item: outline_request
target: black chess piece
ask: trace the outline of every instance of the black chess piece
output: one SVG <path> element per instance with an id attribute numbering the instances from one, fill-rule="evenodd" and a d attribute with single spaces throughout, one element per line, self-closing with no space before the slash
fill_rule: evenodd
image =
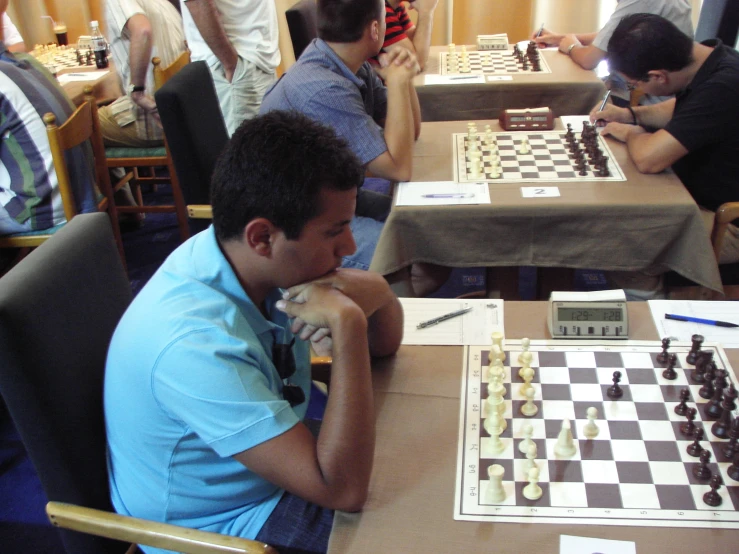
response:
<path id="1" fill-rule="evenodd" d="M 736 400 L 739 395 L 739 393 L 733 383 L 729 383 L 729 387 L 725 389 L 724 394 L 725 399 L 729 398 L 728 409 L 733 412 L 737 407 Z"/>
<path id="2" fill-rule="evenodd" d="M 700 463 L 693 468 L 693 474 L 697 479 L 705 481 L 709 480 L 712 476 L 712 472 L 708 465 L 711 459 L 711 451 L 707 449 L 704 449 L 699 456 Z"/>
<path id="3" fill-rule="evenodd" d="M 722 502 L 722 499 L 720 495 L 717 491 L 721 486 L 723 482 L 720 474 L 715 474 L 711 479 L 710 486 L 711 490 L 703 495 L 703 501 L 708 505 L 714 507 L 720 506 Z"/>
<path id="4" fill-rule="evenodd" d="M 696 427 L 694 421 L 697 415 L 697 411 L 696 408 L 689 408 L 685 415 L 688 420 L 680 425 L 680 432 L 684 435 L 689 437 L 693 435 Z"/>
<path id="5" fill-rule="evenodd" d="M 688 409 L 687 402 L 690 397 L 690 392 L 688 388 L 684 388 L 680 390 L 679 396 L 680 398 L 680 403 L 676 406 L 674 410 L 676 414 L 683 416 Z"/>
<path id="6" fill-rule="evenodd" d="M 694 457 L 698 457 L 703 450 L 703 448 L 700 444 L 700 442 L 704 437 L 704 430 L 701 428 L 696 428 L 694 434 L 694 442 L 688 446 L 686 451 L 689 455 Z"/>
<path id="7" fill-rule="evenodd" d="M 718 376 L 713 382 L 714 388 L 714 393 L 710 401 L 704 405 L 703 413 L 705 418 L 712 420 L 715 420 L 720 418 L 723 412 L 722 402 L 723 398 L 723 390 L 726 384 L 725 380 L 722 376 Z"/>
<path id="8" fill-rule="evenodd" d="M 667 362 L 668 351 L 670 344 L 670 338 L 663 338 L 661 342 L 662 344 L 662 352 L 656 356 L 656 361 L 663 364 Z"/>
<path id="9" fill-rule="evenodd" d="M 731 479 L 735 481 L 739 481 L 739 451 L 734 454 L 732 465 L 727 468 L 727 474 Z"/>
<path id="10" fill-rule="evenodd" d="M 695 364 L 697 352 L 700 350 L 702 345 L 704 341 L 704 337 L 698 334 L 694 334 L 691 338 L 692 342 L 692 347 L 686 358 L 687 363 L 691 364 Z"/>
<path id="11" fill-rule="evenodd" d="M 723 439 L 729 438 L 729 434 L 733 423 L 732 411 L 727 407 L 731 404 L 731 400 L 724 397 L 721 408 L 721 412 L 717 421 L 711 426 L 711 431 L 715 437 Z"/>
<path id="12" fill-rule="evenodd" d="M 677 354 L 669 354 L 668 357 L 668 363 L 667 368 L 663 371 L 662 376 L 666 379 L 671 380 L 675 380 L 678 375 L 674 368 L 677 363 Z"/>
<path id="13" fill-rule="evenodd" d="M 739 417 L 735 417 L 733 421 L 729 430 L 728 434 L 729 438 L 729 442 L 723 447 L 722 452 L 726 458 L 731 459 L 739 450 L 737 444 L 739 440 Z"/>
<path id="14" fill-rule="evenodd" d="M 706 365 L 705 381 L 698 393 L 702 398 L 709 399 L 713 397 L 715 391 L 714 387 L 715 371 L 717 371 L 714 364 L 710 363 Z"/>
<path id="15" fill-rule="evenodd" d="M 619 385 L 620 380 L 622 375 L 620 371 L 614 371 L 613 376 L 613 385 L 607 389 L 607 396 L 611 398 L 621 398 L 623 395 L 623 389 Z"/>
<path id="16" fill-rule="evenodd" d="M 691 374 L 691 378 L 693 382 L 701 384 L 705 382 L 705 376 L 707 364 L 712 358 L 712 352 L 704 351 L 700 350 L 696 355 L 695 367 Z"/>

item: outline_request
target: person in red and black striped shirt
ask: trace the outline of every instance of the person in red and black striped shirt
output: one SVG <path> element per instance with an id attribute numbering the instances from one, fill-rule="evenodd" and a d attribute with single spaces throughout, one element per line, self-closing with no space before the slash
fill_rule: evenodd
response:
<path id="1" fill-rule="evenodd" d="M 385 0 L 386 18 L 386 32 L 382 52 L 386 52 L 398 45 L 403 47 L 415 53 L 422 70 L 425 66 L 429 53 L 434 11 L 439 0 L 415 0 L 409 3 L 409 7 L 419 12 L 416 26 L 412 22 L 401 0 Z M 378 65 L 377 56 L 369 60 L 374 65 Z"/>

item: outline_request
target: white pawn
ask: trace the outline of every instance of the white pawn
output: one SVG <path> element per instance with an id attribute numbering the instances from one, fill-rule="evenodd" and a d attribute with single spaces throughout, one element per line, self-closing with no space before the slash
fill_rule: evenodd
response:
<path id="1" fill-rule="evenodd" d="M 488 417 L 495 413 L 499 414 L 500 418 L 497 424 L 500 428 L 501 432 L 506 430 L 507 426 L 507 422 L 504 416 L 505 414 L 505 402 L 500 395 L 489 395 L 486 400 L 486 405 Z"/>
<path id="2" fill-rule="evenodd" d="M 589 407 L 586 412 L 588 421 L 583 428 L 583 435 L 588 439 L 592 439 L 596 437 L 599 433 L 599 429 L 595 422 L 598 416 L 598 410 L 594 407 Z"/>
<path id="3" fill-rule="evenodd" d="M 532 356 L 529 351 L 530 343 L 530 338 L 521 338 L 521 345 L 522 351 L 519 355 L 518 360 L 523 366 L 525 359 L 528 359 L 529 365 L 532 360 Z M 526 353 L 529 356 L 525 356 Z"/>
<path id="4" fill-rule="evenodd" d="M 498 164 L 493 164 L 490 169 L 490 178 L 495 179 L 499 178 L 501 175 L 500 170 L 500 166 L 496 165 Z"/>
<path id="5" fill-rule="evenodd" d="M 524 380 L 524 384 L 519 388 L 519 395 L 526 396 L 527 391 L 532 387 L 531 383 L 534 377 L 534 370 L 530 367 L 523 367 L 522 370 L 522 379 Z"/>
<path id="6" fill-rule="evenodd" d="M 534 402 L 535 389 L 533 386 L 526 391 L 527 402 L 521 406 L 520 410 L 521 414 L 527 417 L 532 417 L 538 413 L 538 407 Z"/>
<path id="7" fill-rule="evenodd" d="M 502 352 L 503 348 L 503 341 L 504 337 L 503 333 L 497 331 L 491 333 L 491 345 L 497 345 L 501 350 Z"/>
<path id="8" fill-rule="evenodd" d="M 492 360 L 492 361 L 488 369 L 488 381 L 492 381 L 494 377 L 499 376 L 503 380 L 505 373 L 504 367 L 499 360 Z"/>
<path id="9" fill-rule="evenodd" d="M 472 179 L 479 179 L 483 178 L 483 168 L 481 160 L 479 158 L 473 159 L 471 173 L 470 175 Z"/>
<path id="10" fill-rule="evenodd" d="M 518 448 L 521 453 L 526 454 L 528 451 L 530 446 L 535 444 L 532 439 L 533 431 L 533 426 L 529 423 L 527 423 L 522 426 L 521 431 L 525 439 L 521 441 Z"/>
<path id="11" fill-rule="evenodd" d="M 486 493 L 485 501 L 488 503 L 502 503 L 506 498 L 506 494 L 502 484 L 502 481 L 504 473 L 504 467 L 498 464 L 494 464 L 488 467 L 488 473 L 489 481 Z"/>
<path id="12" fill-rule="evenodd" d="M 555 444 L 554 451 L 557 456 L 567 458 L 574 456 L 577 450 L 573 438 L 571 430 L 571 425 L 569 419 L 564 419 L 562 423 L 562 427 L 558 436 L 557 443 Z"/>
<path id="13" fill-rule="evenodd" d="M 505 445 L 500 438 L 500 434 L 504 431 L 501 425 L 501 419 L 502 419 L 497 411 L 493 411 L 485 421 L 484 424 L 485 429 L 491 436 L 488 442 L 488 452 L 495 456 L 499 454 L 505 450 Z"/>
<path id="14" fill-rule="evenodd" d="M 489 360 L 494 360 L 498 361 L 502 363 L 505 359 L 505 354 L 502 350 L 498 345 L 492 345 L 489 354 Z"/>
<path id="15" fill-rule="evenodd" d="M 535 443 L 532 443 L 527 452 L 526 455 L 527 460 L 524 465 L 525 469 L 528 471 L 533 468 L 537 468 L 537 465 L 535 461 L 537 456 L 537 447 Z"/>
<path id="16" fill-rule="evenodd" d="M 524 497 L 530 500 L 537 500 L 541 497 L 543 493 L 541 488 L 538 484 L 539 474 L 538 468 L 533 468 L 528 471 L 528 478 L 529 484 L 525 486 L 522 492 Z"/>
<path id="17" fill-rule="evenodd" d="M 524 155 L 529 154 L 530 150 L 528 140 L 525 136 L 521 140 L 520 146 L 519 153 Z"/>
<path id="18" fill-rule="evenodd" d="M 533 355 L 529 352 L 523 352 L 519 357 L 519 361 L 523 366 L 519 369 L 519 376 L 523 379 L 523 371 L 525 367 L 530 367 L 531 363 L 533 360 Z"/>
<path id="19" fill-rule="evenodd" d="M 488 381 L 488 395 L 497 395 L 504 398 L 506 391 L 505 387 L 503 384 L 503 379 L 501 373 L 495 372 Z M 499 366 L 493 366 L 495 368 Z"/>

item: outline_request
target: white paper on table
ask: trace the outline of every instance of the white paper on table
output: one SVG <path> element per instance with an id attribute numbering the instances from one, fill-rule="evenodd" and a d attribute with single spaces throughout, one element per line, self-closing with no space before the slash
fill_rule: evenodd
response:
<path id="1" fill-rule="evenodd" d="M 699 334 L 704 336 L 706 342 L 718 342 L 725 348 L 739 348 L 739 328 L 729 328 L 697 323 L 664 319 L 666 313 L 734 323 L 739 324 L 739 302 L 725 301 L 656 300 L 649 300 L 649 305 L 654 322 L 660 337 L 673 337 L 678 340 L 690 342 L 692 334 Z"/>
<path id="2" fill-rule="evenodd" d="M 488 345 L 491 341 L 491 332 L 504 332 L 504 301 L 499 299 L 445 299 L 423 298 L 400 298 L 404 313 L 404 334 L 402 344 L 413 345 Z M 417 329 L 418 324 L 468 307 L 474 308 L 469 312 L 423 329 Z"/>
<path id="3" fill-rule="evenodd" d="M 560 197 L 560 192 L 558 187 L 521 187 L 522 197 L 527 198 L 554 197 Z"/>
<path id="4" fill-rule="evenodd" d="M 451 181 L 438 181 L 436 182 L 403 182 L 398 184 L 396 200 L 396 206 L 424 205 L 464 205 L 487 204 L 491 203 L 489 188 L 488 184 L 484 182 L 476 183 L 459 183 Z"/>
<path id="5" fill-rule="evenodd" d="M 635 542 L 603 539 L 595 538 L 560 535 L 560 554 L 636 554 L 636 547 Z"/>
<path id="6" fill-rule="evenodd" d="M 481 74 L 479 75 L 462 75 L 454 74 L 450 75 L 430 74 L 424 75 L 424 85 L 436 85 L 479 84 L 485 84 L 485 76 Z"/>
<path id="7" fill-rule="evenodd" d="M 573 116 L 561 116 L 560 118 L 562 125 L 566 128 L 568 123 L 572 125 L 573 132 L 581 132 L 583 127 L 583 122 L 590 124 L 590 119 L 589 115 L 577 115 Z"/>
<path id="8" fill-rule="evenodd" d="M 73 73 L 69 73 L 58 75 L 57 79 L 60 84 L 64 84 L 69 82 L 78 81 L 95 81 L 101 78 L 107 74 L 110 70 L 99 70 L 101 71 L 96 71 Z"/>
<path id="9" fill-rule="evenodd" d="M 488 75 L 486 78 L 488 82 L 501 81 L 512 81 L 513 77 L 509 75 Z"/>

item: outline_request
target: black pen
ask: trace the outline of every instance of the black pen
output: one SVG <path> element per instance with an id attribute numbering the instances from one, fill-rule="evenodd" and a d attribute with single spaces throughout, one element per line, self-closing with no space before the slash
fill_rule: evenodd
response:
<path id="1" fill-rule="evenodd" d="M 691 322 L 722 327 L 734 328 L 739 327 L 739 324 L 728 322 L 698 318 L 689 316 L 685 316 L 672 314 L 665 314 L 665 319 L 687 322 Z"/>
<path id="2" fill-rule="evenodd" d="M 598 112 L 602 112 L 605 107 L 608 100 L 611 94 L 610 88 L 605 94 L 601 104 L 599 107 Z M 607 122 L 601 118 L 596 120 L 595 124 L 597 127 L 601 127 L 605 126 Z"/>
<path id="3" fill-rule="evenodd" d="M 540 28 L 536 35 L 536 38 L 540 37 L 543 31 L 544 27 L 544 23 L 542 23 Z"/>
<path id="4" fill-rule="evenodd" d="M 443 315 L 421 323 L 417 324 L 417 329 L 423 329 L 437 324 L 447 320 L 464 314 L 472 310 L 472 307 L 468 307 L 463 309 Z"/>

